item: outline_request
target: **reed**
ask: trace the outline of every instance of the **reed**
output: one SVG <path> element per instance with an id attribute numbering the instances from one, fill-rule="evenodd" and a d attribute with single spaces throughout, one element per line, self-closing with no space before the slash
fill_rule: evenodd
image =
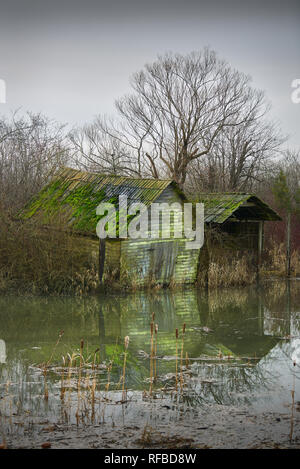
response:
<path id="1" fill-rule="evenodd" d="M 182 393 L 183 387 L 183 357 L 184 343 L 184 339 L 186 327 L 186 326 L 185 322 L 183 325 L 182 332 L 181 348 L 180 363 L 180 387 Z"/>
<path id="2" fill-rule="evenodd" d="M 62 363 L 63 363 L 61 375 L 61 387 L 60 398 L 63 402 L 64 399 L 65 391 L 65 387 L 64 380 L 65 382 L 64 375 L 65 365 L 66 363 L 65 358 L 66 357 L 62 356 Z"/>
<path id="3" fill-rule="evenodd" d="M 91 396 L 92 416 L 92 422 L 94 422 L 95 410 L 95 399 L 96 381 L 96 366 L 95 368 L 96 361 L 96 357 L 98 352 L 100 352 L 100 350 L 101 349 L 97 348 L 94 353 L 93 357 L 92 368 L 92 381 Z"/>
<path id="4" fill-rule="evenodd" d="M 151 341 L 150 360 L 150 381 L 149 394 L 152 395 L 153 381 L 153 358 L 154 352 L 153 354 L 154 348 L 154 324 L 155 314 L 156 313 L 152 312 L 152 320 L 150 324 L 150 335 Z"/>
<path id="5" fill-rule="evenodd" d="M 71 382 L 72 368 L 73 362 L 75 358 L 75 355 L 73 351 L 72 356 L 69 354 L 67 354 L 69 360 L 68 367 L 67 383 L 68 391 L 69 389 L 68 398 L 68 403 L 70 406 L 71 392 Z"/>
<path id="6" fill-rule="evenodd" d="M 178 329 L 177 327 L 175 332 L 176 338 L 176 357 L 175 374 L 176 383 L 175 385 L 176 393 L 178 389 Z"/>
<path id="7" fill-rule="evenodd" d="M 81 339 L 80 344 L 80 358 L 78 374 L 77 396 L 77 407 L 76 416 L 77 426 L 79 423 L 80 416 L 81 402 L 81 376 L 82 372 L 83 354 L 84 343 L 83 339 Z"/>
<path id="8" fill-rule="evenodd" d="M 188 352 L 186 352 L 185 360 L 185 364 L 187 371 L 189 368 L 189 361 Z"/>
<path id="9" fill-rule="evenodd" d="M 51 353 L 50 357 L 46 363 L 45 362 L 43 371 L 44 379 L 44 398 L 47 402 L 48 401 L 49 395 L 48 389 L 47 378 L 48 368 L 51 362 L 54 355 L 56 349 L 61 339 L 64 334 L 64 332 L 63 330 L 59 332 L 59 335 L 57 341 L 54 346 Z"/>
<path id="10" fill-rule="evenodd" d="M 158 328 L 158 324 L 155 324 L 155 338 L 154 355 L 154 381 L 156 381 L 157 377 L 157 342 Z"/>
<path id="11" fill-rule="evenodd" d="M 124 401 L 125 403 L 127 397 L 125 389 L 125 381 L 126 365 L 127 351 L 129 343 L 129 336 L 126 336 L 124 340 L 124 355 L 123 370 L 122 389 L 122 401 Z"/>
<path id="12" fill-rule="evenodd" d="M 110 387 L 110 377 L 113 363 L 111 362 L 110 362 L 107 368 L 107 382 L 105 386 L 105 391 L 108 392 Z"/>

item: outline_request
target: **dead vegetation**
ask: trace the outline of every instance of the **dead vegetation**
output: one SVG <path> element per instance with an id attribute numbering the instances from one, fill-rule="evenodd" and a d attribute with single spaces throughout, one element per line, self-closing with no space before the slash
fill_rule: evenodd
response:
<path id="1" fill-rule="evenodd" d="M 98 275 L 95 258 L 92 253 L 83 248 L 79 238 L 57 226 L 53 229 L 47 230 L 39 227 L 35 222 L 29 221 L 22 222 L 13 220 L 7 212 L 1 211 L 0 216 L 1 221 L 0 240 L 0 293 L 6 293 L 10 291 L 29 294 L 70 294 L 81 295 L 86 294 L 96 289 L 98 285 Z"/>
<path id="2" fill-rule="evenodd" d="M 284 243 L 276 244 L 275 242 L 266 250 L 265 261 L 262 267 L 262 274 L 271 276 L 286 277 L 286 249 Z M 294 249 L 291 254 L 291 266 L 290 273 L 291 277 L 295 277 L 300 275 L 300 254 L 298 250 Z"/>

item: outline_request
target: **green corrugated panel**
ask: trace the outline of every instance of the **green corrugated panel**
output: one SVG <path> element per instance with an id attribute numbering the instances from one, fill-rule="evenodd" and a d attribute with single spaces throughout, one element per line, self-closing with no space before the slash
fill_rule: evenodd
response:
<path id="1" fill-rule="evenodd" d="M 247 202 L 252 203 L 252 208 L 248 209 L 249 213 L 249 219 L 266 220 L 274 221 L 281 220 L 280 216 L 264 202 L 260 199 L 252 194 L 240 193 L 204 193 L 199 195 L 199 200 L 197 201 L 204 203 L 205 222 L 210 223 L 223 223 L 230 217 Z"/>

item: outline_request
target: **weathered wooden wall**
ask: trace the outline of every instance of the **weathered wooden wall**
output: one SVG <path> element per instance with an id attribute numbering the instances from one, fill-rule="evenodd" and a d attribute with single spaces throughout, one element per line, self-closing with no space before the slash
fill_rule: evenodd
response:
<path id="1" fill-rule="evenodd" d="M 151 227 L 160 231 L 161 238 L 157 239 L 146 239 L 106 240 L 104 275 L 104 281 L 108 282 L 112 279 L 118 278 L 122 284 L 139 287 L 159 284 L 163 285 L 174 284 L 183 284 L 192 283 L 196 281 L 199 254 L 199 250 L 186 248 L 186 238 L 172 238 L 172 224 L 173 216 L 171 216 L 171 238 L 164 238 L 165 234 L 164 230 L 160 223 Z M 168 203 L 179 202 L 182 206 L 182 200 L 180 196 L 173 187 L 169 186 L 155 202 L 160 203 L 166 202 Z M 150 211 L 149 209 L 149 220 L 151 220 Z"/>

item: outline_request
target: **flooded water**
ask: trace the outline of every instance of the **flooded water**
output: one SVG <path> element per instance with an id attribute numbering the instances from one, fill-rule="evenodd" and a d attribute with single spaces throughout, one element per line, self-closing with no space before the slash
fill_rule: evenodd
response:
<path id="1" fill-rule="evenodd" d="M 124 391 L 127 390 L 125 402 L 139 401 L 141 413 L 143 399 L 154 397 L 174 403 L 174 392 L 186 409 L 210 405 L 240 406 L 258 412 L 285 412 L 291 407 L 291 390 L 295 389 L 295 402 L 300 401 L 300 281 L 270 282 L 263 285 L 239 289 L 216 290 L 207 294 L 196 289 L 176 290 L 161 290 L 149 293 L 103 295 L 89 298 L 44 298 L 0 297 L 0 406 L 2 425 L 14 415 L 36 415 L 55 421 L 61 418 L 62 401 L 76 405 L 75 397 L 88 391 L 91 398 L 104 402 L 124 403 Z M 158 329 L 153 335 L 152 347 L 155 358 L 150 359 L 151 347 L 150 325 L 153 312 Z M 136 405 L 127 405 L 126 410 L 133 419 L 138 418 Z M 129 336 L 128 350 L 123 349 L 125 336 Z M 149 394 L 151 375 L 157 377 Z M 82 364 L 79 357 L 81 339 L 83 343 Z M 75 421 L 76 408 L 68 416 Z M 182 328 L 185 323 L 185 333 L 182 341 Z M 47 375 L 45 380 L 45 363 L 47 363 Z M 124 351 L 126 352 L 126 361 L 124 369 Z M 81 381 L 78 389 L 78 372 Z M 176 389 L 176 367 L 177 371 L 177 394 Z M 124 386 L 122 380 L 123 372 L 125 377 Z M 45 385 L 48 389 L 45 400 Z M 94 386 L 95 398 L 91 390 Z"/>

